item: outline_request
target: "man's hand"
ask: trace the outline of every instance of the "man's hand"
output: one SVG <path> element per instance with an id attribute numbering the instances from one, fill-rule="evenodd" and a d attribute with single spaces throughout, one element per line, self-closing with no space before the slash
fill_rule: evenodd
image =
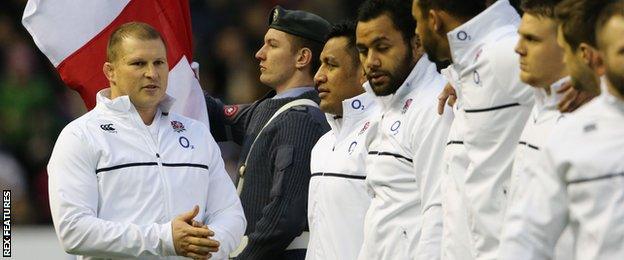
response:
<path id="1" fill-rule="evenodd" d="M 206 229 L 213 233 L 214 236 L 214 233 L 208 226 L 194 220 L 192 222 L 192 226 L 196 228 L 201 228 Z M 209 239 L 216 242 L 216 246 L 210 246 L 211 250 L 210 252 L 217 252 L 219 249 L 219 242 L 216 240 L 214 240 L 209 237 L 207 238 Z"/>
<path id="2" fill-rule="evenodd" d="M 177 255 L 189 257 L 196 259 L 208 259 L 212 256 L 211 252 L 217 252 L 219 248 L 219 242 L 210 238 L 210 237 L 214 236 L 214 232 L 210 230 L 207 226 L 203 226 L 192 219 L 199 213 L 199 208 L 196 204 L 193 209 L 176 217 L 172 222 L 173 243 Z"/>
<path id="3" fill-rule="evenodd" d="M 598 95 L 588 92 L 589 91 L 578 90 L 573 87 L 571 81 L 563 85 L 557 92 L 557 94 L 563 94 L 562 98 L 557 105 L 558 110 L 563 113 L 567 113 L 571 112 L 575 110 L 592 99 Z"/>
<path id="4" fill-rule="evenodd" d="M 457 98 L 456 93 L 454 89 L 449 82 L 446 85 L 438 97 L 438 115 L 442 115 L 444 111 L 444 106 L 446 102 L 451 108 L 455 103 Z"/>

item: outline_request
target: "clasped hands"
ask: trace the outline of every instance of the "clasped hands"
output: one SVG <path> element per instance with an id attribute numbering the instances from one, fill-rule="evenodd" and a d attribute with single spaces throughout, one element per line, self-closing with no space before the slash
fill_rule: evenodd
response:
<path id="1" fill-rule="evenodd" d="M 213 239 L 214 233 L 207 225 L 204 225 L 192 219 L 199 213 L 199 208 L 196 204 L 193 209 L 178 216 L 172 220 L 172 231 L 174 248 L 177 255 L 188 257 L 195 259 L 208 259 L 212 257 L 212 254 L 219 250 L 220 243 L 216 240 Z"/>

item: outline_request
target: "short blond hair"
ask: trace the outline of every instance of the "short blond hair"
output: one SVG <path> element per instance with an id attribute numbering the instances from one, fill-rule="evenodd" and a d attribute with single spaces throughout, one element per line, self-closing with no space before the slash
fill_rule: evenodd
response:
<path id="1" fill-rule="evenodd" d="M 113 31 L 109 38 L 107 46 L 106 59 L 107 62 L 115 61 L 118 57 L 118 53 L 119 47 L 123 39 L 130 38 L 134 38 L 140 40 L 161 40 L 165 46 L 166 50 L 166 44 L 161 35 L 156 29 L 148 24 L 140 22 L 130 22 L 122 25 Z"/>

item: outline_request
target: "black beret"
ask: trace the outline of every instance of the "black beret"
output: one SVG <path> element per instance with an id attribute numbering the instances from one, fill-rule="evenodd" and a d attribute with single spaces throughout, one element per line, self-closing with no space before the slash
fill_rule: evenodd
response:
<path id="1" fill-rule="evenodd" d="M 318 42 L 323 43 L 327 34 L 329 33 L 331 27 L 330 23 L 321 17 L 312 13 L 298 10 L 287 10 L 278 5 L 273 8 L 269 16 L 269 27 L 278 30 L 294 35 Z"/>

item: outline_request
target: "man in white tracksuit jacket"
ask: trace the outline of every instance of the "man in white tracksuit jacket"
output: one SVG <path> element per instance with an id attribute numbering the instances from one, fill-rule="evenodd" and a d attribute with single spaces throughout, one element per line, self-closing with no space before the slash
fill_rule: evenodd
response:
<path id="1" fill-rule="evenodd" d="M 370 118 L 379 111 L 373 95 L 364 92 L 362 85 L 365 79 L 355 46 L 355 25 L 349 22 L 333 25 L 321 55 L 321 65 L 315 76 L 315 81 L 320 98 L 320 107 L 326 114 L 331 130 L 320 138 L 312 150 L 310 167 L 312 175 L 308 197 L 308 220 L 310 231 L 310 240 L 307 251 L 306 260 L 342 259 L 347 260 L 356 260 L 361 247 L 364 227 L 364 217 L 371 200 L 364 181 L 366 177 L 365 159 L 368 155 L 368 145 L 375 130 Z"/>
<path id="2" fill-rule="evenodd" d="M 538 163 L 545 156 L 543 150 L 553 128 L 564 116 L 556 109 L 562 95 L 557 92 L 565 85 L 570 84 L 570 77 L 564 77 L 567 73 L 566 66 L 563 62 L 564 50 L 557 44 L 557 32 L 558 24 L 554 16 L 554 9 L 559 1 L 524 0 L 522 7 L 524 12 L 521 24 L 518 31 L 520 38 L 515 49 L 520 56 L 520 77 L 522 81 L 533 87 L 535 94 L 535 104 L 519 141 L 515 155 L 510 186 L 511 192 L 502 233 L 499 254 L 505 254 L 507 248 L 522 230 L 513 229 L 520 226 L 513 223 L 522 220 L 527 201 L 527 185 L 539 169 Z M 556 259 L 572 259 L 571 250 L 571 233 L 567 232 L 565 236 L 558 242 Z"/>
<path id="3" fill-rule="evenodd" d="M 80 259 L 113 258 L 170 259 L 177 255 L 191 257 L 204 257 L 212 255 L 212 259 L 226 259 L 228 253 L 238 245 L 246 224 L 240 201 L 237 197 L 233 183 L 225 171 L 218 147 L 205 124 L 168 111 L 174 101 L 166 93 L 168 69 L 165 46 L 158 32 L 148 25 L 140 23 L 128 23 L 115 30 L 109 40 L 108 59 L 103 68 L 111 87 L 98 92 L 96 108 L 64 127 L 57 141 L 48 165 L 50 205 L 54 225 L 61 244 L 68 253 L 81 255 Z"/>
<path id="4" fill-rule="evenodd" d="M 518 39 L 517 32 L 520 17 L 507 0 L 500 0 L 481 12 L 476 2 L 453 1 L 448 7 L 436 0 L 414 0 L 412 13 L 419 23 L 418 33 L 429 56 L 439 60 L 451 60 L 452 64 L 445 73 L 457 96 L 455 120 L 449 136 L 445 170 L 446 174 L 442 192 L 443 196 L 444 214 L 443 259 L 496 259 L 496 255 L 509 191 L 509 185 L 514 155 L 519 138 L 533 105 L 533 91 L 519 80 L 518 55 L 512 50 Z M 485 1 L 478 1 L 481 8 L 485 8 Z"/>
<path id="5" fill-rule="evenodd" d="M 368 144 L 373 136 L 375 127 L 370 120 L 372 115 L 376 114 L 378 108 L 372 96 L 368 92 L 343 101 L 343 117 L 334 119 L 334 115 L 328 115 L 328 122 L 331 127 L 331 131 L 321 137 L 313 149 L 311 157 L 311 177 L 308 201 L 308 219 L 310 230 L 310 239 L 306 259 L 356 259 L 362 245 L 364 226 L 364 216 L 370 204 L 371 198 L 365 185 L 366 171 L 365 163 L 368 151 Z"/>
<path id="6" fill-rule="evenodd" d="M 356 33 L 360 59 L 369 80 L 365 85 L 366 91 L 374 95 L 381 106 L 381 113 L 376 116 L 377 132 L 368 149 L 369 155 L 366 160 L 367 184 L 373 196 L 370 207 L 366 215 L 364 229 L 364 242 L 358 259 L 440 259 L 440 241 L 442 229 L 439 184 L 445 141 L 453 118 L 450 112 L 441 117 L 436 114 L 436 96 L 446 83 L 424 54 L 414 34 L 415 24 L 409 13 L 409 1 L 366 1 L 360 8 Z"/>
<path id="7" fill-rule="evenodd" d="M 543 152 L 545 156 L 538 162 L 540 167 L 527 185 L 525 202 L 518 205 L 524 212 L 519 220 L 512 223 L 508 228 L 510 235 L 500 253 L 500 259 L 550 259 L 557 240 L 566 226 L 571 228 L 576 247 L 568 249 L 574 252 L 576 259 L 624 259 L 624 231 L 622 203 L 624 196 L 623 182 L 624 172 L 624 95 L 624 60 L 620 51 L 624 46 L 621 36 L 624 32 L 624 1 L 617 1 L 603 9 L 597 28 L 598 44 L 606 68 L 608 91 L 594 99 L 557 124 Z"/>

